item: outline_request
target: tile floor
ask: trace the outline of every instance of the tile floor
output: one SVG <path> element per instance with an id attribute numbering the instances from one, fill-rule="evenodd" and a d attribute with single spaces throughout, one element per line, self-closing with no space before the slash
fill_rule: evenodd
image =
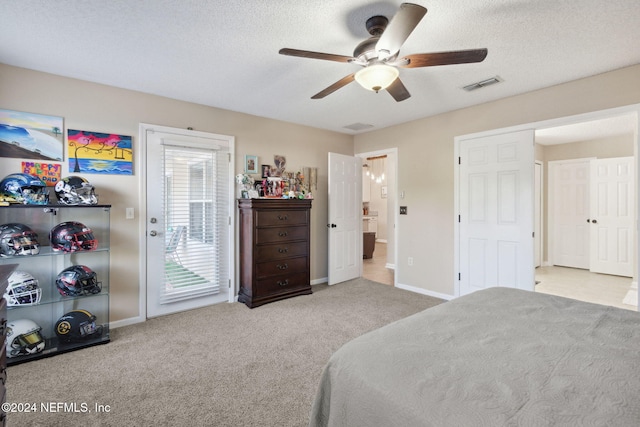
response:
<path id="1" fill-rule="evenodd" d="M 540 267 L 536 269 L 536 279 L 539 283 L 535 287 L 536 292 L 562 296 L 574 299 L 637 311 L 637 307 L 628 303 L 637 301 L 637 289 L 628 296 L 632 281 L 631 278 L 598 274 L 579 269 L 552 266 L 550 267 Z M 363 277 L 381 283 L 393 286 L 394 280 L 394 270 L 386 268 L 386 243 L 376 242 L 373 257 L 369 259 L 363 259 Z"/>
<path id="2" fill-rule="evenodd" d="M 536 292 L 562 296 L 583 301 L 623 308 L 636 311 L 637 307 L 623 302 L 632 302 L 633 298 L 625 299 L 631 287 L 632 279 L 627 277 L 614 276 L 592 273 L 587 270 L 554 266 L 540 267 L 536 269 L 536 281 L 540 281 L 535 288 Z"/>
<path id="3" fill-rule="evenodd" d="M 363 277 L 367 278 L 367 279 L 393 286 L 394 282 L 394 270 L 386 268 L 386 255 L 387 257 L 386 243 L 376 242 L 372 258 L 368 259 L 363 259 Z"/>

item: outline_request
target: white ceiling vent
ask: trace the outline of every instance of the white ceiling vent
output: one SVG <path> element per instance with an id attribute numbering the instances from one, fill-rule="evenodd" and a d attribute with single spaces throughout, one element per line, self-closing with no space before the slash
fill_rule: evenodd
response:
<path id="1" fill-rule="evenodd" d="M 496 76 L 488 79 L 467 85 L 462 88 L 466 91 L 472 91 L 478 89 L 498 83 L 502 82 L 503 81 L 500 77 Z"/>
<path id="2" fill-rule="evenodd" d="M 354 123 L 343 127 L 354 131 L 358 131 L 366 129 L 369 129 L 374 127 L 374 125 L 361 123 Z"/>

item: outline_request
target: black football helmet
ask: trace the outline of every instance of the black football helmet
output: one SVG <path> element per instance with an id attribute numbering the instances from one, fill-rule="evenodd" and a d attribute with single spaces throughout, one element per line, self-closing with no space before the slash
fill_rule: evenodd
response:
<path id="1" fill-rule="evenodd" d="M 56 323 L 55 328 L 56 334 L 61 341 L 66 342 L 75 342 L 88 340 L 102 336 L 103 326 L 95 324 L 96 316 L 85 310 L 80 309 L 71 311 L 62 316 Z"/>
<path id="2" fill-rule="evenodd" d="M 96 273 L 88 267 L 84 265 L 74 265 L 63 270 L 57 275 L 56 283 L 59 293 L 64 296 L 80 296 L 100 293 L 102 288 L 102 283 L 98 281 Z"/>
<path id="3" fill-rule="evenodd" d="M 95 250 L 98 245 L 98 241 L 94 236 L 92 230 L 79 222 L 73 221 L 69 221 L 58 224 L 51 230 L 49 238 L 50 238 L 51 246 L 54 251 L 74 252 L 81 251 L 88 251 Z"/>

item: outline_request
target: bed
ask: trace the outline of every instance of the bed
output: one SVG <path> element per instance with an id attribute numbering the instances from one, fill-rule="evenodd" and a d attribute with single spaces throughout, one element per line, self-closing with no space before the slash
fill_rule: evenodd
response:
<path id="1" fill-rule="evenodd" d="M 547 426 L 551 425 L 640 426 L 640 313 L 531 292 L 506 288 L 491 288 L 455 299 L 398 321 L 354 339 L 334 353 L 324 369 L 311 413 L 310 426 L 403 426 Z"/>

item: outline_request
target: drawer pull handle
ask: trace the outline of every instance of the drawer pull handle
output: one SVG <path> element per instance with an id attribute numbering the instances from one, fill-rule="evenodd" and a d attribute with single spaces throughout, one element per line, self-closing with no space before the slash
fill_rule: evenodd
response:
<path id="1" fill-rule="evenodd" d="M 281 270 L 286 270 L 288 268 L 288 264 L 284 263 L 286 264 L 279 264 L 278 263 L 277 268 Z"/>
<path id="2" fill-rule="evenodd" d="M 288 234 L 288 232 L 286 231 L 282 231 L 277 234 L 281 237 L 286 237 Z"/>
<path id="3" fill-rule="evenodd" d="M 282 254 L 282 253 L 286 253 L 288 252 L 288 248 L 284 247 L 286 248 L 278 248 L 278 252 Z"/>
<path id="4" fill-rule="evenodd" d="M 283 281 L 279 281 L 276 283 L 280 286 L 287 286 L 288 284 L 288 279 L 287 279 Z"/>
<path id="5" fill-rule="evenodd" d="M 288 220 L 288 216 L 286 215 L 278 215 L 278 219 L 281 220 L 285 221 Z"/>

